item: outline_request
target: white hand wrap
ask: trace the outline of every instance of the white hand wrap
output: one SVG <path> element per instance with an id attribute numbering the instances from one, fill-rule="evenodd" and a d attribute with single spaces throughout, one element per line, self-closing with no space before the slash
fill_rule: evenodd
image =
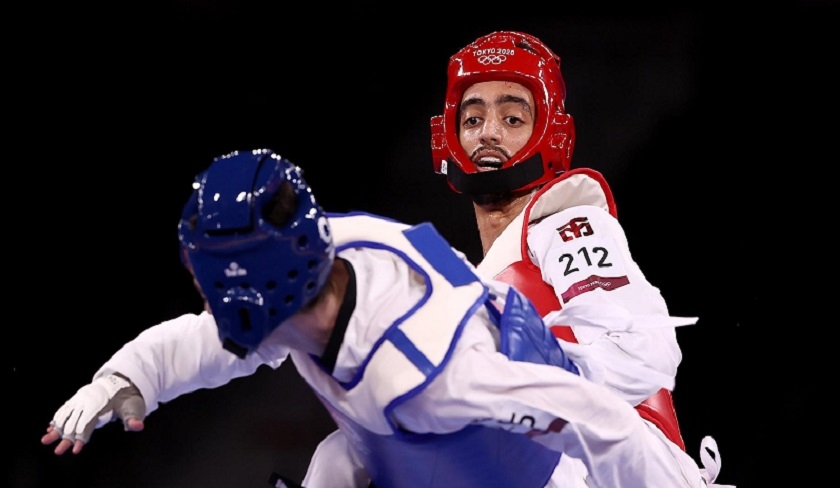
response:
<path id="1" fill-rule="evenodd" d="M 112 401 L 119 391 L 133 386 L 130 382 L 114 374 L 95 379 L 92 383 L 82 387 L 61 407 L 57 410 L 51 423 L 61 434 L 63 439 L 68 439 L 72 441 L 81 440 L 87 443 L 94 430 L 114 419 L 114 406 Z"/>

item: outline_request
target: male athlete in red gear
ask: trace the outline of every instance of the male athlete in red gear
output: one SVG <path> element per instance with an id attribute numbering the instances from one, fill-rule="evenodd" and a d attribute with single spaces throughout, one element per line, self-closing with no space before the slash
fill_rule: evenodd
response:
<path id="1" fill-rule="evenodd" d="M 518 32 L 497 32 L 482 37 L 450 58 L 444 115 L 433 117 L 431 122 L 434 171 L 446 175 L 451 188 L 472 198 L 485 259 L 479 267 L 485 274 L 514 284 L 532 300 L 543 315 L 560 309 L 578 294 L 559 288 L 561 284 L 578 285 L 576 278 L 592 280 L 599 276 L 577 266 L 582 260 L 570 263 L 560 283 L 554 283 L 559 277 L 547 276 L 537 259 L 529 258 L 528 231 L 532 224 L 564 210 L 580 206 L 599 207 L 615 219 L 617 214 L 611 191 L 600 173 L 588 168 L 570 169 L 575 137 L 573 117 L 565 111 L 565 83 L 560 70 L 560 58 L 534 36 Z M 640 415 L 654 423 L 676 444 L 685 449 L 669 388 L 660 388 L 636 406 Z M 575 217 L 575 212 L 566 212 L 571 217 L 559 236 L 562 243 L 594 233 L 587 216 Z M 574 326 L 557 325 L 553 329 L 556 337 L 578 343 Z M 585 289 L 603 294 L 624 285 L 624 280 L 612 287 L 592 286 Z M 477 88 L 492 86 L 495 99 L 485 99 Z M 679 361 L 679 350 L 669 336 L 662 349 L 673 349 Z M 659 354 L 655 342 L 658 338 L 651 338 L 651 350 L 640 354 Z M 508 246 L 493 246 L 503 234 Z M 638 285 L 651 288 L 641 273 Z M 518 252 L 511 252 L 510 244 L 517 244 Z M 559 301 L 564 293 L 572 293 L 563 301 Z M 505 233 L 514 219 L 518 223 Z M 659 299 L 657 290 L 649 290 Z"/>
<path id="2" fill-rule="evenodd" d="M 446 176 L 450 188 L 472 199 L 484 257 L 478 267 L 480 274 L 513 284 L 530 298 L 557 336 L 572 352 L 599 357 L 602 370 L 589 373 L 635 406 L 641 416 L 656 426 L 675 447 L 685 450 L 671 394 L 681 354 L 673 326 L 694 324 L 670 317 L 660 291 L 648 282 L 631 256 L 609 186 L 600 173 L 590 168 L 570 169 L 575 140 L 574 118 L 565 111 L 566 92 L 558 55 L 536 37 L 523 32 L 501 31 L 482 36 L 450 57 L 444 115 L 431 117 L 433 170 Z M 587 310 L 587 322 L 564 323 L 564 308 Z M 706 467 L 715 479 L 720 464 Z M 706 438 L 703 447 L 714 445 L 712 438 Z"/>
<path id="3" fill-rule="evenodd" d="M 531 300 L 570 356 L 584 364 L 584 375 L 630 402 L 674 453 L 675 460 L 685 449 L 671 395 L 681 355 L 674 327 L 695 324 L 696 318 L 671 317 L 660 291 L 648 282 L 631 255 L 609 186 L 599 172 L 587 168 L 569 169 L 575 141 L 573 117 L 565 112 L 565 85 L 560 69 L 560 58 L 538 39 L 526 33 L 500 30 L 481 37 L 450 57 L 444 113 L 431 119 L 431 147 L 435 172 L 446 175 L 449 187 L 472 198 L 484 256 L 477 268 L 482 277 L 499 279 L 515 285 Z M 303 486 L 318 486 L 336 471 L 327 468 L 326 457 L 335 462 L 344 442 L 337 433 L 319 445 Z M 586 486 L 586 469 L 569 456 L 562 458 L 548 486 Z M 704 449 L 717 450 L 713 439 L 705 437 L 701 451 L 708 484 L 714 481 L 720 469 L 719 456 L 709 457 Z M 358 486 L 365 476 L 356 463 L 343 458 L 349 486 Z"/>

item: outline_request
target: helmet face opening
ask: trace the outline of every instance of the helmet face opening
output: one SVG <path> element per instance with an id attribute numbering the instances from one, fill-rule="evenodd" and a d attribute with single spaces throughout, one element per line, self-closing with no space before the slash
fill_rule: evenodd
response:
<path id="1" fill-rule="evenodd" d="M 449 185 L 456 192 L 473 194 L 509 192 L 534 188 L 552 179 L 569 168 L 574 145 L 574 126 L 572 117 L 565 113 L 565 84 L 560 69 L 560 58 L 539 40 L 528 34 L 510 31 L 499 31 L 481 37 L 452 56 L 449 61 L 447 91 L 443 115 L 431 118 L 433 166 L 437 173 L 446 174 Z M 460 143 L 460 106 L 465 91 L 474 84 L 487 81 L 509 81 L 521 84 L 530 91 L 534 99 L 536 116 L 533 134 L 526 145 L 510 158 L 496 171 L 480 172 Z"/>
<path id="2" fill-rule="evenodd" d="M 209 168 L 195 179 L 193 194 L 185 206 L 179 226 L 179 237 L 185 262 L 198 283 L 217 324 L 221 341 L 226 349 L 241 357 L 251 352 L 275 329 L 314 298 L 326 282 L 335 255 L 328 221 L 297 166 L 266 149 L 245 152 L 234 152 L 215 159 Z"/>

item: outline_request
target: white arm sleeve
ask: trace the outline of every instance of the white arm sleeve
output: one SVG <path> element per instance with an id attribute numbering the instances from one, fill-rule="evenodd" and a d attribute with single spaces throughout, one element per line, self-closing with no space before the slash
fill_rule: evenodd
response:
<path id="1" fill-rule="evenodd" d="M 203 388 L 214 388 L 225 384 L 235 378 L 253 374 L 260 365 L 266 364 L 273 368 L 279 367 L 288 355 L 288 351 L 281 347 L 262 347 L 245 359 L 240 359 L 222 347 L 214 320 L 211 314 L 204 312 L 198 315 L 188 314 L 163 322 L 144 331 L 117 351 L 94 375 L 94 379 L 115 372 L 123 374 L 139 389 L 145 401 L 147 415 L 158 408 L 160 402 L 167 402 L 181 395 Z"/>
<path id="2" fill-rule="evenodd" d="M 601 208 L 592 206 L 577 206 L 551 215 L 530 227 L 527 238 L 531 257 L 541 270 L 543 279 L 553 287 L 563 308 L 558 312 L 553 312 L 544 317 L 547 325 L 570 325 L 579 344 L 562 344 L 570 357 L 581 366 L 591 380 L 601 382 L 635 406 L 661 388 L 673 389 L 677 368 L 682 358 L 674 327 L 696 323 L 696 318 L 671 317 L 660 291 L 649 282 L 631 256 L 625 233 L 617 220 Z"/>
<path id="3" fill-rule="evenodd" d="M 400 426 L 414 432 L 455 432 L 470 424 L 478 423 L 491 428 L 500 428 L 525 435 L 537 442 L 583 462 L 593 485 L 615 488 L 647 486 L 690 487 L 704 487 L 699 467 L 691 457 L 674 444 L 668 441 L 656 427 L 642 419 L 630 404 L 614 395 L 606 388 L 556 366 L 514 361 L 494 351 L 488 338 L 480 343 L 466 344 L 467 350 L 459 347 L 441 374 L 420 394 L 395 409 L 395 417 Z M 461 340 L 468 343 L 476 339 L 469 330 Z"/>

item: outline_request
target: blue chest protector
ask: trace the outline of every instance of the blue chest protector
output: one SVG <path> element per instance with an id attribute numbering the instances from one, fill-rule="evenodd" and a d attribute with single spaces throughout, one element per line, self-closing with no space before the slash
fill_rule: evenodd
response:
<path id="1" fill-rule="evenodd" d="M 476 425 L 448 434 L 419 434 L 402 431 L 396 425 L 388 435 L 367 428 L 326 402 L 326 406 L 363 462 L 376 488 L 479 488 L 543 487 L 548 482 L 561 454 L 544 447 L 525 436 L 500 429 Z M 468 304 L 448 340 L 451 344 L 445 357 L 437 362 L 423 356 L 423 346 L 409 340 L 410 335 L 400 331 L 400 323 L 409 322 L 407 318 L 391 327 L 384 339 L 393 350 L 409 359 L 426 376 L 416 386 L 395 397 L 383 410 L 386 417 L 389 411 L 423 389 L 444 367 L 466 321 L 481 306 L 486 307 L 499 330 L 501 339 L 501 352 L 513 360 L 555 365 L 578 374 L 577 368 L 567 357 L 528 299 L 512 287 L 507 297 L 504 311 L 500 313 L 486 287 L 430 224 L 399 228 L 400 238 L 384 237 L 374 243 L 342 238 L 342 229 L 359 227 L 339 224 L 332 227 L 338 248 L 369 246 L 393 251 L 424 276 L 435 275 L 442 293 L 450 293 L 448 287 L 472 286 L 479 290 L 473 303 Z M 364 375 L 368 382 L 375 381 L 376 375 L 372 371 L 371 360 Z M 341 222 L 336 216 L 331 216 L 331 222 Z M 377 348 L 370 356 L 376 356 L 382 348 Z M 427 287 L 431 287 L 435 280 L 427 280 Z M 345 385 L 349 390 L 360 385 Z M 371 233 L 370 228 L 365 228 L 365 236 Z M 433 289 L 426 295 L 434 295 Z"/>

